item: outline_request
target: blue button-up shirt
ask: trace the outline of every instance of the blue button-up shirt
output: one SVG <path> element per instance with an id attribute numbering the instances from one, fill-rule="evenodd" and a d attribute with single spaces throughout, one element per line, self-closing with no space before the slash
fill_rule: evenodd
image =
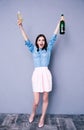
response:
<path id="1" fill-rule="evenodd" d="M 50 40 L 47 47 L 47 50 L 43 49 L 44 50 L 40 49 L 39 50 L 38 52 L 36 46 L 34 46 L 34 44 L 29 40 L 25 41 L 25 45 L 27 45 L 27 46 L 32 53 L 33 54 L 34 66 L 37 67 L 47 67 L 48 66 L 50 61 L 51 51 L 53 46 L 56 41 L 56 39 L 57 35 L 55 33 Z"/>

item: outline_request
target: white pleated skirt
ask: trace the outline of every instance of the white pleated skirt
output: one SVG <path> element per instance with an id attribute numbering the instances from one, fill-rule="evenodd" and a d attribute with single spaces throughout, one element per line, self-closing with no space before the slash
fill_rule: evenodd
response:
<path id="1" fill-rule="evenodd" d="M 35 68 L 35 69 L 32 76 L 32 82 L 33 92 L 50 92 L 52 89 L 52 76 L 50 70 L 49 71 L 48 67 L 39 67 Z"/>

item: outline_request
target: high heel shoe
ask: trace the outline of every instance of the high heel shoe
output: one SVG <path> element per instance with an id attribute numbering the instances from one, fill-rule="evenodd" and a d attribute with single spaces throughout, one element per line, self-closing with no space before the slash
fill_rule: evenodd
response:
<path id="1" fill-rule="evenodd" d="M 32 113 L 29 118 L 29 123 L 32 123 L 34 120 L 35 114 L 33 117 Z"/>
<path id="2" fill-rule="evenodd" d="M 44 126 L 44 119 L 40 119 L 39 124 L 38 122 L 38 127 L 41 128 Z"/>

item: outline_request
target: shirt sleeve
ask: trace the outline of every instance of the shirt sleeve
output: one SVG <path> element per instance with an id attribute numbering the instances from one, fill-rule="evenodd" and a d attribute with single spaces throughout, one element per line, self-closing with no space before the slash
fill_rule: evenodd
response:
<path id="1" fill-rule="evenodd" d="M 34 48 L 34 47 L 33 43 L 29 40 L 27 40 L 26 42 L 25 40 L 25 45 L 29 48 L 30 52 L 33 52 Z"/>
<path id="2" fill-rule="evenodd" d="M 48 44 L 48 49 L 51 50 L 56 41 L 57 37 L 56 33 L 55 35 L 54 33 L 50 40 Z"/>

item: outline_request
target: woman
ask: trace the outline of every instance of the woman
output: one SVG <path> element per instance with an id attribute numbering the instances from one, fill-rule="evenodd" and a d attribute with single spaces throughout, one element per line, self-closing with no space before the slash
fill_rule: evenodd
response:
<path id="1" fill-rule="evenodd" d="M 39 128 L 40 126 L 40 128 L 44 126 L 44 121 L 48 105 L 48 99 L 49 93 L 52 89 L 52 76 L 49 69 L 48 68 L 49 63 L 50 61 L 51 51 L 53 46 L 56 41 L 57 34 L 59 29 L 59 22 L 55 30 L 53 35 L 48 44 L 47 45 L 47 41 L 45 35 L 41 34 L 37 36 L 35 43 L 35 45 L 31 43 L 31 40 L 30 42 L 29 38 L 25 32 L 22 24 L 22 20 L 18 20 L 18 25 L 22 34 L 23 37 L 25 41 L 25 46 L 26 44 L 33 56 L 34 64 L 35 68 L 32 76 L 32 84 L 34 96 L 33 107 L 32 112 L 29 118 L 29 122 L 32 123 L 36 114 L 36 110 L 39 103 L 40 97 L 40 93 L 43 93 L 43 99 L 42 110 L 42 114 L 39 121 L 38 126 Z"/>

